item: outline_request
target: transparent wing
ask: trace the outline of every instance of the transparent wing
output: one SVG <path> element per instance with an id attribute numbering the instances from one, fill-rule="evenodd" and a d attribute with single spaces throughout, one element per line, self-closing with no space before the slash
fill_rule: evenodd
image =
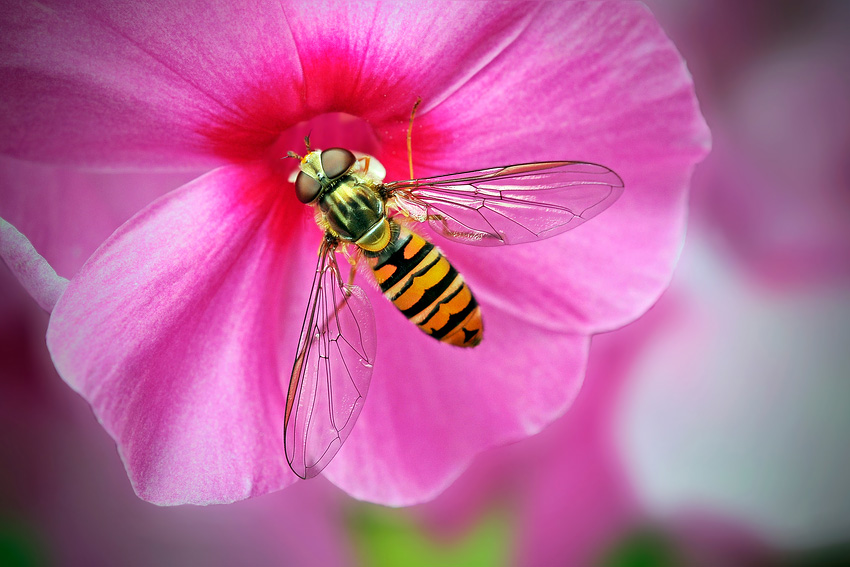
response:
<path id="1" fill-rule="evenodd" d="M 591 163 L 571 161 L 555 161 L 521 164 L 384 184 L 386 194 L 394 197 L 396 205 L 408 215 L 421 222 L 428 221 L 437 232 L 450 239 L 481 246 L 510 245 L 541 240 L 577 227 L 606 209 L 622 194 L 624 186 L 621 177 L 606 167 Z"/>
<path id="2" fill-rule="evenodd" d="M 335 258 L 336 243 L 326 239 L 321 249 L 288 389 L 284 425 L 284 444 L 287 461 L 294 472 L 301 478 L 309 478 L 318 474 L 334 457 L 350 433 L 361 411 L 371 378 L 376 349 L 376 335 L 373 311 L 366 295 L 360 287 L 343 284 Z"/>

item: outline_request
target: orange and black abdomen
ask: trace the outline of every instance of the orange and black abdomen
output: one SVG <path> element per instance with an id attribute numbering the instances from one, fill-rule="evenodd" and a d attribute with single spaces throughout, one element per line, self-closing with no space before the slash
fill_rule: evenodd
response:
<path id="1" fill-rule="evenodd" d="M 463 278 L 433 244 L 406 228 L 391 221 L 393 238 L 385 250 L 375 253 L 366 253 L 366 258 L 384 295 L 410 320 L 426 333 L 441 341 L 458 346 L 469 347 L 478 345 L 482 340 L 483 326 L 480 308 Z"/>

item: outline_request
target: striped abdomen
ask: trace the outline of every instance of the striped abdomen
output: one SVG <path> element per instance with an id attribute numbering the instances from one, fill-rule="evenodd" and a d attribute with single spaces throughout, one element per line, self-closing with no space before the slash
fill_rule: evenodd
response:
<path id="1" fill-rule="evenodd" d="M 366 253 L 366 258 L 384 295 L 410 320 L 426 333 L 441 341 L 458 346 L 470 347 L 478 345 L 482 340 L 483 326 L 480 309 L 468 286 L 461 276 L 434 245 L 406 228 L 391 221 L 393 238 L 385 249 L 377 253 Z"/>

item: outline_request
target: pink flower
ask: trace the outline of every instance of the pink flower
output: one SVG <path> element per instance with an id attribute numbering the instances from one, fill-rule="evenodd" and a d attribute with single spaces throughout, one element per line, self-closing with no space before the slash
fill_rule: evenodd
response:
<path id="1" fill-rule="evenodd" d="M 650 5 L 680 48 L 698 81 L 703 112 L 712 125 L 713 151 L 696 173 L 692 185 L 692 222 L 708 224 L 742 266 L 771 286 L 798 287 L 830 281 L 846 282 L 850 276 L 850 201 L 846 197 L 850 184 L 846 155 L 850 146 L 850 64 L 847 25 L 849 12 L 842 4 L 819 3 L 798 14 L 778 12 L 775 3 L 698 2 L 684 11 L 680 2 L 652 1 Z"/>
<path id="2" fill-rule="evenodd" d="M 533 245 L 485 250 L 440 242 L 441 247 L 475 290 L 486 320 L 487 337 L 479 348 L 460 350 L 428 340 L 367 284 L 378 325 L 378 352 L 368 400 L 352 435 L 324 475 L 353 496 L 396 506 L 422 501 L 440 492 L 481 449 L 534 434 L 567 409 L 581 384 L 590 334 L 632 321 L 654 301 L 668 281 L 682 237 L 688 180 L 693 166 L 706 152 L 709 137 L 680 57 L 644 7 L 631 4 L 499 4 L 433 3 L 426 8 L 363 4 L 343 7 L 316 3 L 232 7 L 229 3 L 149 3 L 118 7 L 109 2 L 83 2 L 74 6 L 38 4 L 3 9 L 2 151 L 15 157 L 66 165 L 115 169 L 218 166 L 143 208 L 105 241 L 74 276 L 52 313 L 47 341 L 60 376 L 87 399 L 118 446 L 135 490 L 143 498 L 160 504 L 230 502 L 278 489 L 295 482 L 282 451 L 283 402 L 321 234 L 286 180 L 295 162 L 280 159 L 310 131 L 315 147 L 344 146 L 376 156 L 387 168 L 389 180 L 406 178 L 405 130 L 414 99 L 423 98 L 413 131 L 417 176 L 545 159 L 578 159 L 605 164 L 626 179 L 627 191 L 615 206 L 580 230 Z M 2 205 L 2 215 L 19 227 L 37 222 L 19 207 Z M 65 243 L 48 242 L 45 249 L 72 245 L 73 235 L 62 234 Z"/>
<path id="3" fill-rule="evenodd" d="M 850 469 L 847 368 L 850 361 L 844 338 L 850 333 L 850 295 L 846 286 L 850 272 L 850 179 L 846 156 L 850 141 L 850 62 L 846 30 L 850 12 L 844 3 L 825 3 L 776 19 L 776 4 L 765 2 L 746 5 L 757 13 L 760 29 L 728 27 L 747 20 L 738 4 L 691 11 L 684 21 L 665 20 L 697 77 L 701 68 L 722 71 L 714 82 L 700 81 L 703 107 L 714 131 L 714 150 L 694 175 L 688 243 L 668 294 L 680 304 L 674 318 L 656 332 L 633 370 L 619 419 L 624 459 L 645 506 L 657 515 L 696 509 L 733 518 L 779 549 L 797 549 L 846 541 L 850 532 L 850 493 L 846 485 Z M 706 29 L 706 9 L 715 13 L 714 36 L 693 36 L 692 28 Z M 738 64 L 729 66 L 721 55 L 734 45 Z M 728 47 L 705 49 L 717 43 Z"/>
<path id="4" fill-rule="evenodd" d="M 847 150 L 850 145 L 850 109 L 846 103 L 850 92 L 850 60 L 846 56 L 849 46 L 842 26 L 832 38 L 825 29 L 817 40 L 790 48 L 783 46 L 753 66 L 731 91 L 723 113 L 717 112 L 718 151 L 698 177 L 699 191 L 694 194 L 702 216 L 719 226 L 730 250 L 748 268 L 769 283 L 796 287 L 829 280 L 847 282 L 850 275 L 850 202 L 847 198 L 850 181 L 847 166 Z"/>
<path id="5" fill-rule="evenodd" d="M 696 509 L 733 518 L 781 550 L 845 542 L 850 531 L 850 497 L 846 488 L 850 459 L 846 450 L 850 418 L 845 406 L 850 390 L 846 377 L 849 358 L 844 340 L 850 330 L 850 293 L 844 288 L 819 286 L 814 289 L 778 290 L 764 287 L 711 246 L 695 237 L 686 247 L 682 263 L 670 290 L 659 303 L 678 298 L 681 307 L 665 325 L 659 326 L 636 362 L 617 417 L 622 456 L 645 507 L 659 516 Z"/>

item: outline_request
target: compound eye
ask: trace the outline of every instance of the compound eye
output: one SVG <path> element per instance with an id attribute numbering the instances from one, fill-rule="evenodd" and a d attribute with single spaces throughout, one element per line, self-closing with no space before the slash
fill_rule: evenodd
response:
<path id="1" fill-rule="evenodd" d="M 321 185 L 318 181 L 302 171 L 297 174 L 295 182 L 296 193 L 297 197 L 301 202 L 306 204 L 311 202 L 317 198 L 321 189 Z"/>
<path id="2" fill-rule="evenodd" d="M 343 148 L 330 148 L 322 152 L 321 157 L 322 167 L 326 176 L 330 179 L 334 179 L 344 174 L 355 163 L 356 159 L 352 152 Z"/>

